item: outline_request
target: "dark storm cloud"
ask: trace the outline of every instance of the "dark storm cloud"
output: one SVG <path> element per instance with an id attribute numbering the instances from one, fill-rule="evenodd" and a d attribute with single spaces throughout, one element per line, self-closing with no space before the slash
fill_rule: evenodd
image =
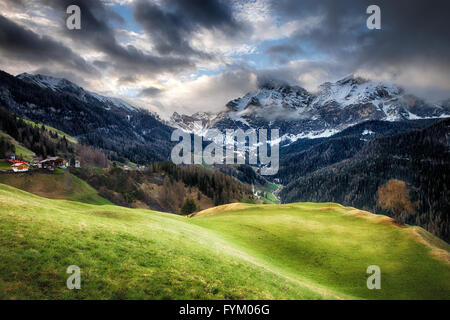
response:
<path id="1" fill-rule="evenodd" d="M 98 68 L 101 70 L 104 70 L 110 67 L 112 65 L 109 62 L 100 60 L 97 60 L 93 61 L 93 64 Z"/>
<path id="2" fill-rule="evenodd" d="M 198 54 L 189 44 L 188 39 L 186 39 L 190 27 L 185 20 L 180 15 L 169 12 L 164 12 L 158 5 L 139 0 L 135 7 L 134 14 L 135 19 L 143 26 L 147 33 L 151 35 L 155 49 L 161 54 L 182 53 L 187 55 Z"/>
<path id="3" fill-rule="evenodd" d="M 337 74 L 339 78 L 348 71 L 347 68 L 340 63 L 336 63 L 324 61 L 314 61 L 307 60 L 303 61 L 298 61 L 297 63 L 280 66 L 273 68 L 255 70 L 253 71 L 257 76 L 259 85 L 272 81 L 282 83 L 286 83 L 298 85 L 306 88 L 309 90 L 314 90 L 319 85 L 327 81 L 334 80 L 329 77 Z"/>
<path id="4" fill-rule="evenodd" d="M 298 55 L 303 53 L 303 51 L 300 46 L 296 45 L 286 44 L 281 44 L 279 45 L 274 45 L 269 47 L 265 50 L 265 54 L 268 54 L 270 58 L 271 62 L 276 62 L 281 64 L 285 64 L 286 63 L 292 58 Z"/>
<path id="5" fill-rule="evenodd" d="M 1 15 L 0 16 L 0 51 L 4 55 L 11 59 L 25 61 L 33 63 L 56 63 L 64 66 L 67 68 L 75 69 L 87 73 L 91 73 L 95 71 L 88 65 L 85 60 L 76 54 L 69 48 L 47 36 L 41 36 L 30 30 L 26 29 Z"/>
<path id="6" fill-rule="evenodd" d="M 8 4 L 8 6 L 20 7 L 24 7 L 25 5 L 25 1 L 23 0 L 2 0 Z"/>
<path id="7" fill-rule="evenodd" d="M 63 23 L 62 29 L 66 36 L 72 37 L 76 42 L 80 42 L 89 47 L 105 54 L 111 59 L 110 63 L 115 67 L 116 71 L 131 72 L 138 72 L 146 74 L 151 74 L 163 72 L 178 72 L 187 69 L 193 69 L 194 65 L 189 59 L 182 57 L 156 56 L 138 49 L 132 45 L 124 46 L 118 43 L 114 30 L 109 23 L 115 21 L 122 22 L 123 20 L 119 15 L 106 6 L 100 0 L 41 0 L 46 4 L 64 13 L 66 8 L 70 5 L 74 4 L 80 6 L 82 17 L 82 21 L 81 30 L 68 30 Z M 61 16 L 65 19 L 65 15 Z"/>
<path id="8" fill-rule="evenodd" d="M 184 14 L 191 22 L 190 24 L 194 26 L 196 25 L 200 25 L 207 28 L 222 28 L 226 30 L 234 31 L 241 26 L 234 20 L 231 7 L 227 3 L 226 1 L 210 0 L 195 1 L 189 0 L 167 0 L 168 5 L 173 5 L 178 8 L 180 14 Z"/>
<path id="9" fill-rule="evenodd" d="M 135 5 L 134 10 L 134 16 L 136 21 L 140 23 L 153 40 L 156 50 L 161 54 L 171 54 L 194 55 L 204 58 L 212 58 L 206 54 L 198 51 L 192 48 L 189 43 L 192 33 L 200 28 L 216 29 L 230 35 L 239 32 L 241 26 L 234 20 L 231 9 L 226 3 L 215 0 L 196 1 L 188 0 L 166 0 L 161 6 L 146 0 L 138 0 Z"/>
<path id="10" fill-rule="evenodd" d="M 448 12 L 450 12 L 450 2 L 446 0 L 427 1 L 421 0 L 381 0 L 374 2 L 370 0 L 360 0 L 356 1 L 346 0 L 325 0 L 321 1 L 309 0 L 298 1 L 290 0 L 277 0 L 272 2 L 272 8 L 287 19 L 303 19 L 312 15 L 322 15 L 324 19 L 319 28 L 310 33 L 303 34 L 300 30 L 292 36 L 292 41 L 307 44 L 321 54 L 326 54 L 332 58 L 336 58 L 355 67 L 392 67 L 419 62 L 437 64 L 445 68 L 449 68 L 450 44 L 448 37 Z M 366 8 L 374 3 L 381 8 L 381 30 L 367 30 L 366 25 Z"/>
<path id="11" fill-rule="evenodd" d="M 146 88 L 140 91 L 139 96 L 142 97 L 154 97 L 162 93 L 163 91 L 164 90 L 154 87 L 148 87 L 150 88 Z"/>
<path id="12" fill-rule="evenodd" d="M 118 83 L 122 85 L 134 84 L 135 83 L 139 80 L 138 79 L 136 76 L 132 75 L 126 75 L 128 76 L 123 76 L 118 79 Z"/>

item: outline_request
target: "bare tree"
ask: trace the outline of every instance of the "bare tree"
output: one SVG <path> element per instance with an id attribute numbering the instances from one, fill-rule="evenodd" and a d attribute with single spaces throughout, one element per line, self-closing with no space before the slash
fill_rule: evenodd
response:
<path id="1" fill-rule="evenodd" d="M 384 185 L 379 188 L 377 192 L 377 205 L 382 208 L 388 210 L 392 212 L 394 221 L 399 224 L 403 224 L 406 217 L 414 213 L 415 211 L 416 204 L 411 201 L 408 188 L 406 186 L 405 182 L 400 180 L 395 179 L 391 179 Z"/>
<path id="2" fill-rule="evenodd" d="M 160 200 L 165 208 L 170 212 L 179 213 L 180 209 L 183 204 L 185 196 L 185 189 L 184 184 L 180 181 L 172 181 L 166 176 L 163 181 L 162 187 L 160 195 Z"/>
<path id="3" fill-rule="evenodd" d="M 78 144 L 77 147 L 76 151 L 78 155 L 80 158 L 82 166 L 91 166 L 96 167 L 105 168 L 108 166 L 108 162 L 107 158 L 105 154 L 99 150 L 86 145 Z"/>

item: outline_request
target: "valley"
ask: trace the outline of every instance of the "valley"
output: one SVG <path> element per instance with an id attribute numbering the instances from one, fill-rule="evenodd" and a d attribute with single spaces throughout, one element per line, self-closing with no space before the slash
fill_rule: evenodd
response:
<path id="1" fill-rule="evenodd" d="M 35 314 L 93 313 L 82 309 L 88 304 L 104 317 L 107 311 L 116 316 L 140 313 L 151 317 L 173 319 L 286 319 L 310 313 L 318 317 L 330 312 L 335 316 L 391 315 L 394 308 L 404 318 L 417 312 L 424 300 L 434 301 L 431 310 L 445 315 L 450 293 L 450 44 L 447 30 L 450 2 L 415 0 L 367 2 L 351 0 L 202 0 L 0 0 L 0 298 L 15 316 L 32 309 Z M 65 300 L 63 313 L 57 312 L 50 301 Z M 355 312 L 354 304 L 363 304 L 364 312 Z M 15 300 L 33 306 L 20 308 Z"/>
<path id="2" fill-rule="evenodd" d="M 169 138 L 177 127 L 191 134 L 203 135 L 210 129 L 244 129 L 272 128 L 280 130 L 280 168 L 275 176 L 261 176 L 261 163 L 250 166 L 212 165 L 207 168 L 232 177 L 253 190 L 253 202 L 273 203 L 303 201 L 317 202 L 328 201 L 389 215 L 393 214 L 376 206 L 374 197 L 378 188 L 391 179 L 399 179 L 406 182 L 414 201 L 418 201 L 418 211 L 404 222 L 421 226 L 448 242 L 450 231 L 448 193 L 450 188 L 448 152 L 449 148 L 448 103 L 429 103 L 392 84 L 369 81 L 355 76 L 349 76 L 333 83 L 324 83 L 318 93 L 311 93 L 302 88 L 275 81 L 260 82 L 258 90 L 229 102 L 224 111 L 217 114 L 201 112 L 190 115 L 175 114 L 167 121 L 155 114 L 133 106 L 119 99 L 107 97 L 88 91 L 68 80 L 43 75 L 21 74 L 15 77 L 3 72 L 0 76 L 2 119 L 10 119 L 3 124 L 3 135 L 15 135 L 16 152 L 28 161 L 33 157 L 61 156 L 68 159 L 82 159 L 83 167 L 99 167 L 105 169 L 117 166 L 126 170 L 144 168 L 151 163 L 170 161 L 170 151 L 176 143 Z M 184 199 L 163 203 L 158 201 L 162 180 L 150 187 L 140 183 L 128 183 L 126 189 L 119 192 L 117 187 L 103 187 L 103 194 L 116 204 L 180 213 Z M 201 196 L 197 208 L 204 209 L 213 205 L 248 199 L 230 196 L 215 191 L 206 196 Z M 180 187 L 188 198 L 198 198 L 198 186 L 192 185 L 188 188 Z M 103 185 L 84 172 L 85 178 L 98 189 Z M 9 123 L 17 116 L 24 120 L 17 122 L 19 133 Z M 276 196 L 272 184 L 281 185 Z M 427 147 L 431 141 L 433 148 Z M 388 147 L 394 143 L 396 148 Z"/>
<path id="3" fill-rule="evenodd" d="M 446 106 L 428 105 L 417 99 L 408 100 L 401 89 L 377 85 L 351 77 L 337 83 L 325 85 L 321 95 L 313 96 L 301 88 L 265 84 L 260 91 L 228 104 L 229 111 L 219 114 L 178 115 L 167 121 L 119 100 L 89 92 L 67 80 L 28 74 L 15 77 L 2 73 L 0 84 L 4 94 L 0 96 L 0 128 L 3 158 L 0 167 L 0 298 L 5 299 L 400 299 L 448 299 L 450 291 L 449 209 L 448 205 L 450 128 Z M 266 127 L 280 129 L 280 169 L 274 176 L 262 176 L 261 164 L 209 165 L 176 165 L 168 161 L 171 148 L 170 134 L 179 127 L 189 134 L 203 135 L 210 128 L 221 130 L 227 128 L 241 129 Z M 377 191 L 388 182 L 395 179 L 404 185 L 414 211 L 393 220 L 394 212 L 378 206 Z M 65 287 L 66 267 L 77 264 L 82 270 L 82 290 L 72 292 Z M 367 289 L 367 268 L 374 265 L 381 267 L 382 290 Z M 28 172 L 13 173 L 11 155 L 31 166 Z M 266 119 L 260 115 L 277 107 L 290 118 Z M 41 159 L 60 156 L 61 167 L 43 168 Z M 337 112 L 338 118 L 330 120 L 327 112 Z"/>

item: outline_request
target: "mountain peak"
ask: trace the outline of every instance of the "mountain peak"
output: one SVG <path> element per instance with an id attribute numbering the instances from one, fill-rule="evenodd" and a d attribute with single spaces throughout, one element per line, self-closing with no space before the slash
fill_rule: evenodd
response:
<path id="1" fill-rule="evenodd" d="M 73 89 L 83 89 L 69 80 L 63 78 L 59 78 L 51 76 L 39 74 L 35 74 L 35 75 L 27 73 L 21 73 L 16 77 L 24 81 L 35 84 L 43 88 L 48 88 L 54 90 L 61 90 L 65 89 L 69 87 Z"/>
<path id="2" fill-rule="evenodd" d="M 355 76 L 354 74 L 350 74 L 345 77 L 337 81 L 336 84 L 344 85 L 347 84 L 357 85 L 362 84 L 368 82 L 368 80 L 358 76 Z"/>
<path id="3" fill-rule="evenodd" d="M 261 82 L 258 86 L 260 90 L 270 90 L 287 93 L 292 92 L 304 93 L 307 92 L 304 88 L 298 86 L 292 85 L 284 81 L 276 80 L 271 79 L 273 80 L 267 80 L 263 82 Z"/>
<path id="4" fill-rule="evenodd" d="M 320 90 L 313 104 L 322 106 L 334 103 L 342 108 L 353 105 L 357 105 L 369 103 L 375 104 L 377 106 L 380 104 L 392 104 L 392 99 L 400 99 L 404 93 L 402 89 L 395 85 L 372 81 L 351 74 L 333 83 L 327 82 L 320 86 Z"/>
<path id="5" fill-rule="evenodd" d="M 106 109 L 116 108 L 128 112 L 135 112 L 137 109 L 121 99 L 112 97 L 108 97 L 92 92 L 88 91 L 74 83 L 64 78 L 60 78 L 47 75 L 37 74 L 21 73 L 15 77 L 24 81 L 37 85 L 42 88 L 47 88 L 57 92 L 70 95 L 84 102 L 94 99 L 103 104 Z"/>
<path id="6" fill-rule="evenodd" d="M 281 88 L 286 88 L 290 87 L 289 83 L 288 83 L 284 81 L 272 79 L 267 79 L 258 83 L 258 87 L 261 89 L 275 90 Z"/>

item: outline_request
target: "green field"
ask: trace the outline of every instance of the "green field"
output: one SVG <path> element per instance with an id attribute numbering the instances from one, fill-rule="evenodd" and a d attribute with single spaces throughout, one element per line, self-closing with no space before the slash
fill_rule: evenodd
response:
<path id="1" fill-rule="evenodd" d="M 0 170 L 9 170 L 13 169 L 11 167 L 11 163 L 7 161 L 1 160 L 0 161 Z"/>
<path id="2" fill-rule="evenodd" d="M 332 204 L 249 205 L 235 204 L 208 209 L 191 218 L 146 210 L 124 208 L 111 205 L 96 205 L 64 200 L 51 200 L 0 184 L 0 299 L 85 299 L 89 298 L 110 299 L 376 299 L 448 299 L 450 292 L 450 270 L 448 262 L 448 245 L 416 227 L 397 227 L 387 218 Z M 382 290 L 367 290 L 366 285 L 366 267 L 377 264 L 381 268 Z M 81 267 L 82 290 L 68 290 L 65 285 L 68 276 L 65 272 L 69 264 Z"/>
<path id="3" fill-rule="evenodd" d="M 192 223 L 217 232 L 229 242 L 238 246 L 253 256 L 267 263 L 273 270 L 308 283 L 322 284 L 323 289 L 348 297 L 378 299 L 409 299 L 450 298 L 450 269 L 449 265 L 430 257 L 430 248 L 417 241 L 419 232 L 432 238 L 436 247 L 434 253 L 448 258 L 450 246 L 444 242 L 430 235 L 423 229 L 416 227 L 399 227 L 393 224 L 391 219 L 385 216 L 376 215 L 330 203 L 298 203 L 300 204 L 247 206 L 242 209 L 236 208 L 230 211 L 215 213 L 217 209 L 213 209 L 211 214 L 205 214 L 192 219 Z M 379 265 L 382 273 L 382 290 L 368 290 L 366 286 L 366 268 L 370 265 Z"/>

